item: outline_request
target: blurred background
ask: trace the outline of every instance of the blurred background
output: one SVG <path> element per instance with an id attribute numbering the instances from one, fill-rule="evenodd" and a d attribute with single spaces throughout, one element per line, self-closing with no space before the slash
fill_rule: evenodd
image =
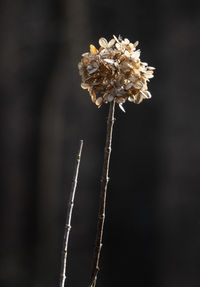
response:
<path id="1" fill-rule="evenodd" d="M 200 5 L 198 1 L 159 0 L 125 0 L 121 1 L 107 0 L 96 1 L 88 0 L 48 0 L 22 1 L 0 0 L 0 131 L 1 135 L 0 148 L 1 167 L 0 188 L 0 287 L 49 287 L 58 286 L 60 269 L 60 258 L 67 202 L 71 185 L 76 154 L 80 139 L 84 139 L 84 144 L 69 244 L 67 287 L 88 286 L 95 235 L 101 172 L 106 129 L 107 105 L 97 110 L 86 91 L 81 89 L 77 65 L 83 52 L 88 51 L 90 43 L 97 45 L 100 37 L 111 39 L 113 34 L 128 38 L 133 42 L 140 40 L 141 60 L 156 68 L 155 77 L 149 85 L 153 98 L 138 105 L 125 103 L 126 114 L 116 107 L 111 161 L 110 180 L 108 188 L 106 218 L 101 259 L 97 287 L 120 286 L 195 287 L 200 286 L 200 139 L 199 55 Z"/>

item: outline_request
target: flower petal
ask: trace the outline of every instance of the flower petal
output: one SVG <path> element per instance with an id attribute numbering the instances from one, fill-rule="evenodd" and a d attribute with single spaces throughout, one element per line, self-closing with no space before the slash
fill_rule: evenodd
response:
<path id="1" fill-rule="evenodd" d="M 90 52 L 93 56 L 94 55 L 98 54 L 98 51 L 95 46 L 91 44 L 90 47 Z"/>
<path id="2" fill-rule="evenodd" d="M 124 44 L 128 45 L 130 43 L 129 39 L 125 38 L 123 42 Z"/>
<path id="3" fill-rule="evenodd" d="M 108 48 L 111 48 L 115 43 L 115 39 L 111 39 L 108 44 Z"/>
<path id="4" fill-rule="evenodd" d="M 99 97 L 95 102 L 95 103 L 99 108 L 101 106 L 103 101 L 102 97 Z"/>
<path id="5" fill-rule="evenodd" d="M 133 44 L 135 48 L 138 46 L 139 42 L 140 41 L 137 41 Z"/>
<path id="6" fill-rule="evenodd" d="M 115 44 L 115 45 L 118 50 L 122 50 L 120 49 L 122 48 L 120 43 L 119 42 Z"/>
<path id="7" fill-rule="evenodd" d="M 99 45 L 104 48 L 107 48 L 108 44 L 107 40 L 106 39 L 102 37 L 102 38 L 99 39 Z"/>
<path id="8" fill-rule="evenodd" d="M 84 89 L 88 89 L 89 85 L 88 87 L 88 84 L 84 83 L 81 83 L 81 88 Z"/>
<path id="9" fill-rule="evenodd" d="M 141 89 L 143 87 L 143 83 L 141 81 L 137 81 L 133 83 L 133 85 L 135 89 Z"/>
<path id="10" fill-rule="evenodd" d="M 150 92 L 149 91 L 145 91 L 141 90 L 140 92 L 143 96 L 144 98 L 149 99 L 152 97 Z"/>
<path id="11" fill-rule="evenodd" d="M 125 113 L 126 112 L 123 106 L 121 105 L 123 104 L 119 104 L 120 109 Z"/>
<path id="12" fill-rule="evenodd" d="M 132 82 L 128 83 L 125 87 L 125 90 L 129 90 L 133 85 L 133 83 Z"/>
<path id="13" fill-rule="evenodd" d="M 104 59 L 105 62 L 110 64 L 114 64 L 116 62 L 112 59 Z"/>
<path id="14" fill-rule="evenodd" d="M 115 35 L 113 35 L 113 37 L 115 40 L 115 41 L 119 43 L 119 41 Z"/>
<path id="15" fill-rule="evenodd" d="M 91 88 L 89 91 L 91 98 L 92 102 L 95 103 L 96 103 L 96 95 L 94 91 L 93 92 Z"/>
<path id="16" fill-rule="evenodd" d="M 99 68 L 95 67 L 87 72 L 90 74 L 91 74 L 95 73 L 98 69 Z"/>
<path id="17" fill-rule="evenodd" d="M 134 96 L 135 95 L 131 96 L 128 97 L 128 101 L 133 102 L 135 101 Z"/>
<path id="18" fill-rule="evenodd" d="M 131 57 L 137 59 L 140 57 L 141 51 L 140 50 L 136 50 L 136 51 L 132 53 Z"/>
<path id="19" fill-rule="evenodd" d="M 136 104 L 140 104 L 142 102 L 143 98 L 142 94 L 141 93 L 137 93 L 139 94 L 135 95 L 134 102 Z"/>

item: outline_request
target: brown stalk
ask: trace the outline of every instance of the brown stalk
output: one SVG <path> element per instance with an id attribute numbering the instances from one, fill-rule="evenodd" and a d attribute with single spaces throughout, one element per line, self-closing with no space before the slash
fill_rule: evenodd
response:
<path id="1" fill-rule="evenodd" d="M 111 152 L 112 136 L 113 127 L 114 121 L 115 101 L 112 101 L 110 104 L 108 117 L 107 122 L 107 131 L 105 147 L 104 152 L 104 159 L 102 172 L 101 185 L 99 203 L 99 209 L 97 227 L 96 235 L 96 239 L 94 249 L 94 253 L 93 257 L 92 268 L 89 287 L 95 287 L 96 285 L 97 276 L 99 269 L 99 262 L 102 245 L 103 230 L 104 226 L 105 217 L 106 199 L 107 187 L 109 179 L 108 175 L 109 173 L 109 165 Z"/>
<path id="2" fill-rule="evenodd" d="M 68 246 L 69 236 L 71 228 L 71 222 L 72 212 L 74 204 L 74 201 L 77 184 L 79 169 L 81 157 L 82 150 L 83 144 L 83 140 L 80 140 L 80 143 L 75 166 L 74 173 L 71 190 L 68 203 L 66 220 L 64 232 L 64 237 L 62 251 L 61 265 L 61 269 L 60 278 L 59 287 L 64 287 L 65 283 L 66 275 L 66 263 L 68 251 L 67 252 Z"/>

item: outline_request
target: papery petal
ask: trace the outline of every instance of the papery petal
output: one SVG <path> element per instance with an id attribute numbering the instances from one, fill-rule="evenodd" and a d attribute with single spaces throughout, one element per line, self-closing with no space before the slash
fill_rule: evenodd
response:
<path id="1" fill-rule="evenodd" d="M 87 52 L 85 53 L 84 54 L 83 52 L 82 57 L 85 57 L 89 55 L 89 53 Z"/>
<path id="2" fill-rule="evenodd" d="M 137 81 L 133 83 L 133 85 L 135 89 L 141 89 L 143 87 L 143 83 L 141 81 Z"/>
<path id="3" fill-rule="evenodd" d="M 108 48 L 111 48 L 115 43 L 115 39 L 111 39 L 108 44 Z"/>
<path id="4" fill-rule="evenodd" d="M 120 43 L 116 43 L 115 46 L 118 50 L 121 50 L 122 47 Z"/>
<path id="5" fill-rule="evenodd" d="M 83 64 L 85 64 L 89 62 L 89 59 L 85 57 L 84 56 L 82 60 Z"/>
<path id="6" fill-rule="evenodd" d="M 137 41 L 133 44 L 135 48 L 138 46 L 139 42 L 140 41 Z"/>
<path id="7" fill-rule="evenodd" d="M 90 53 L 94 55 L 98 54 L 98 51 L 95 46 L 91 44 L 90 47 Z"/>
<path id="8" fill-rule="evenodd" d="M 150 99 L 152 97 L 150 92 L 149 91 L 145 91 L 141 90 L 140 93 L 142 93 L 143 97 L 147 99 Z"/>
<path id="9" fill-rule="evenodd" d="M 115 41 L 119 43 L 119 41 L 115 35 L 113 35 L 113 37 L 115 40 Z"/>
<path id="10" fill-rule="evenodd" d="M 99 45 L 104 48 L 107 48 L 108 44 L 107 40 L 106 39 L 102 37 L 102 38 L 99 39 Z"/>
<path id="11" fill-rule="evenodd" d="M 140 50 L 136 50 L 136 51 L 132 53 L 131 57 L 137 59 L 140 57 L 141 51 Z"/>
<path id="12" fill-rule="evenodd" d="M 120 109 L 125 113 L 126 112 L 123 106 L 121 105 L 123 104 L 119 104 Z"/>
<path id="13" fill-rule="evenodd" d="M 95 73 L 98 69 L 96 66 L 95 68 L 94 68 L 88 71 L 90 72 L 87 73 L 91 74 Z"/>
<path id="14" fill-rule="evenodd" d="M 96 95 L 94 91 L 90 90 L 89 90 L 92 102 L 95 103 L 96 103 Z"/>
<path id="15" fill-rule="evenodd" d="M 113 95 L 108 95 L 107 97 L 106 95 L 106 100 L 109 102 L 113 101 L 114 98 Z"/>
<path id="16" fill-rule="evenodd" d="M 103 101 L 102 97 L 99 97 L 95 102 L 95 104 L 99 107 L 102 105 Z"/>
<path id="17" fill-rule="evenodd" d="M 81 83 L 81 88 L 84 89 L 88 89 L 89 85 L 88 87 L 88 84 L 84 83 Z"/>
<path id="18" fill-rule="evenodd" d="M 147 79 L 148 78 L 149 79 L 154 77 L 153 72 L 154 71 L 149 70 L 150 71 L 146 71 L 145 75 Z"/>
<path id="19" fill-rule="evenodd" d="M 130 53 L 126 50 L 124 54 L 125 54 L 126 57 L 130 57 Z"/>
<path id="20" fill-rule="evenodd" d="M 110 64 L 114 64 L 116 62 L 112 59 L 104 59 L 105 62 Z"/>
<path id="21" fill-rule="evenodd" d="M 125 89 L 128 90 L 133 86 L 133 83 L 131 82 L 129 83 L 125 86 Z"/>
<path id="22" fill-rule="evenodd" d="M 143 98 L 141 94 L 140 93 L 136 95 L 135 96 L 134 103 L 136 104 L 140 104 L 142 102 Z"/>
<path id="23" fill-rule="evenodd" d="M 129 39 L 125 38 L 123 42 L 124 44 L 128 45 L 130 43 Z"/>
<path id="24" fill-rule="evenodd" d="M 133 96 L 129 96 L 128 99 L 128 101 L 133 102 L 135 101 L 134 94 Z"/>

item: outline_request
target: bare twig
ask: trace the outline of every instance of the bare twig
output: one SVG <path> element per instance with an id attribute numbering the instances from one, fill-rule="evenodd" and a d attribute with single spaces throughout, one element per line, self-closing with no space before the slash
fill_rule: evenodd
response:
<path id="1" fill-rule="evenodd" d="M 91 287 L 95 287 L 96 285 L 97 276 L 99 269 L 99 264 L 100 254 L 102 246 L 102 240 L 104 223 L 105 217 L 106 197 L 108 180 L 109 180 L 108 173 L 109 175 L 109 165 L 111 152 L 112 136 L 113 127 L 114 121 L 115 101 L 111 101 L 109 109 L 109 113 L 107 123 L 107 131 L 105 147 L 104 154 L 104 160 L 102 173 L 101 184 L 100 194 L 99 205 L 98 221 L 97 224 L 96 239 L 94 249 L 94 255 L 92 265 L 92 269 L 89 286 Z"/>
<path id="2" fill-rule="evenodd" d="M 83 144 L 83 140 L 80 140 L 80 144 L 78 152 L 75 166 L 74 175 L 72 183 L 72 186 L 69 198 L 67 210 L 66 222 L 64 232 L 64 236 L 62 252 L 61 265 L 61 269 L 60 278 L 59 287 L 64 287 L 65 283 L 66 275 L 66 268 L 67 252 L 69 237 L 71 226 L 71 220 L 73 207 L 74 203 L 74 199 L 76 190 L 78 175 L 81 157 L 82 150 Z"/>

